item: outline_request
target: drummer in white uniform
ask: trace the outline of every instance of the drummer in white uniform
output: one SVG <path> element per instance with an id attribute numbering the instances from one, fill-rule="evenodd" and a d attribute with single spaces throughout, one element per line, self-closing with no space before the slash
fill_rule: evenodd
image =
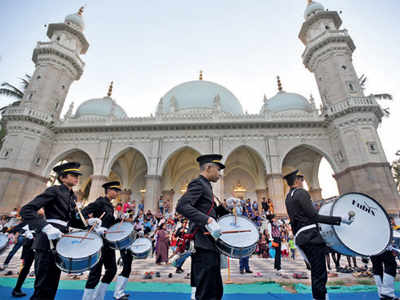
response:
<path id="1" fill-rule="evenodd" d="M 327 273 L 325 261 L 325 256 L 327 252 L 327 247 L 319 232 L 317 223 L 321 223 L 335 225 L 340 225 L 341 223 L 350 224 L 354 221 L 346 217 L 336 217 L 319 215 L 313 205 L 309 193 L 303 187 L 304 176 L 299 174 L 299 169 L 288 174 L 284 178 L 290 187 L 290 190 L 286 198 L 285 202 L 288 214 L 290 219 L 292 230 L 295 235 L 295 243 L 299 251 L 309 263 L 311 267 L 312 295 L 315 300 L 323 300 L 328 299 L 326 287 L 327 277 Z"/>

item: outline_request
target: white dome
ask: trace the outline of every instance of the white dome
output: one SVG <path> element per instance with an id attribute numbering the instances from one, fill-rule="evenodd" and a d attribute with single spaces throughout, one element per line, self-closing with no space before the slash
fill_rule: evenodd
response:
<path id="1" fill-rule="evenodd" d="M 75 114 L 74 118 L 80 118 L 88 116 L 103 117 L 111 117 L 119 119 L 127 118 L 126 112 L 110 97 L 105 97 L 103 98 L 95 99 L 91 99 L 84 102 L 79 106 Z"/>
<path id="2" fill-rule="evenodd" d="M 308 4 L 304 13 L 304 18 L 306 19 L 317 12 L 324 11 L 324 9 L 323 5 L 317 2 L 311 1 L 312 2 Z"/>
<path id="3" fill-rule="evenodd" d="M 215 109 L 216 105 L 220 107 L 221 111 L 231 113 L 236 115 L 243 114 L 243 110 L 239 101 L 229 90 L 222 86 L 212 82 L 201 80 L 196 80 L 183 83 L 173 88 L 165 94 L 165 96 L 160 100 L 161 102 L 158 107 L 158 113 L 179 112 L 184 112 L 190 110 L 208 110 Z"/>
<path id="4" fill-rule="evenodd" d="M 282 91 L 280 91 L 273 97 L 267 100 L 263 106 L 262 111 L 281 112 L 293 110 L 299 110 L 308 112 L 312 112 L 313 109 L 311 104 L 307 100 L 306 98 L 298 94 L 294 93 L 289 93 Z"/>
<path id="5" fill-rule="evenodd" d="M 73 13 L 75 14 L 71 14 L 65 17 L 65 21 L 64 21 L 67 25 L 71 25 L 72 27 L 76 27 L 77 30 L 82 31 L 84 30 L 85 26 L 82 15 L 81 15 L 78 13 Z"/>

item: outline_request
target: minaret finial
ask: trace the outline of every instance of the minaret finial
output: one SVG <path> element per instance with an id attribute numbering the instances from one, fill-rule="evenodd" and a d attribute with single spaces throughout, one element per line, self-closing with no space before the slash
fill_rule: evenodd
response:
<path id="1" fill-rule="evenodd" d="M 312 2 L 312 0 L 307 0 L 309 6 Z"/>
<path id="2" fill-rule="evenodd" d="M 78 11 L 78 15 L 81 16 L 82 16 L 82 15 L 84 11 L 84 6 L 81 6 L 79 10 Z"/>
<path id="3" fill-rule="evenodd" d="M 280 92 L 284 89 L 282 89 L 282 84 L 279 76 L 277 76 L 278 91 Z"/>
<path id="4" fill-rule="evenodd" d="M 107 96 L 110 97 L 112 96 L 113 85 L 113 81 L 111 81 L 108 91 Z"/>
<path id="5" fill-rule="evenodd" d="M 204 71 L 200 70 L 199 80 L 203 80 L 203 72 Z"/>

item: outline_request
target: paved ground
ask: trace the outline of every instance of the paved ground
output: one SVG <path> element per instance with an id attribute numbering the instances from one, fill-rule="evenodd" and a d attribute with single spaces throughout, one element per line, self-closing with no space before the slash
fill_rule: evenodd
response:
<path id="1" fill-rule="evenodd" d="M 250 264 L 253 274 L 239 274 L 239 261 L 236 259 L 230 259 L 231 271 L 230 277 L 232 282 L 237 283 L 247 283 L 261 281 L 290 282 L 301 283 L 299 282 L 310 283 L 309 279 L 304 280 L 294 279 L 292 276 L 294 272 L 305 272 L 309 277 L 309 271 L 306 270 L 303 260 L 298 256 L 295 261 L 287 258 L 282 258 L 282 271 L 278 274 L 273 268 L 273 259 L 266 259 L 253 256 L 250 259 Z M 145 260 L 134 260 L 132 267 L 132 272 L 130 277 L 130 281 L 149 281 L 143 279 L 144 272 L 160 272 L 160 278 L 153 277 L 152 281 L 183 282 L 188 283 L 187 275 L 190 271 L 190 257 L 185 263 L 183 268 L 186 272 L 179 274 L 175 273 L 176 268 L 171 265 L 156 265 L 154 258 L 150 257 Z M 16 276 L 20 267 L 20 256 L 21 250 L 13 257 L 8 270 L 0 272 L 1 277 L 11 275 L 6 275 L 6 271 L 11 270 L 14 274 L 10 276 Z M 352 282 L 357 283 L 360 279 L 355 278 L 352 274 L 337 273 L 338 277 L 333 277 L 328 280 L 333 281 L 342 281 L 348 283 Z M 0 265 L 2 266 L 5 259 L 10 249 L 10 247 L 0 255 Z M 225 268 L 222 272 L 223 280 L 228 281 L 228 272 Z M 346 258 L 342 257 L 341 262 L 341 266 L 346 266 L 347 262 Z M 71 279 L 70 275 L 63 273 L 61 279 Z M 78 279 L 85 280 L 87 276 L 87 271 Z M 257 272 L 261 273 L 262 277 L 254 277 Z M 168 278 L 168 273 L 172 273 L 172 278 Z M 358 262 L 359 267 L 363 265 L 360 260 Z"/>

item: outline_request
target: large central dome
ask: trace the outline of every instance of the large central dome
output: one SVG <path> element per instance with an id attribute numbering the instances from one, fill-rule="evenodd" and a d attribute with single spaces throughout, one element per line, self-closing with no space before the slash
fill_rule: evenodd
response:
<path id="1" fill-rule="evenodd" d="M 204 111 L 219 109 L 219 110 L 237 115 L 243 113 L 242 107 L 239 101 L 229 90 L 222 86 L 212 82 L 200 80 L 185 82 L 173 88 L 165 94 L 165 95 L 160 101 L 157 111 L 159 113 L 177 112 Z"/>

